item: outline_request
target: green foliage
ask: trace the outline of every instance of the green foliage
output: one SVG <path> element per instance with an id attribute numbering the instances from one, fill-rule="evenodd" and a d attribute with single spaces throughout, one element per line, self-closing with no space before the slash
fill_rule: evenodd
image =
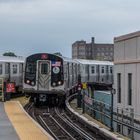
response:
<path id="1" fill-rule="evenodd" d="M 59 52 L 53 53 L 56 55 L 61 56 L 63 55 Z"/>
<path id="2" fill-rule="evenodd" d="M 17 57 L 14 52 L 6 52 L 2 55 L 5 56 Z"/>

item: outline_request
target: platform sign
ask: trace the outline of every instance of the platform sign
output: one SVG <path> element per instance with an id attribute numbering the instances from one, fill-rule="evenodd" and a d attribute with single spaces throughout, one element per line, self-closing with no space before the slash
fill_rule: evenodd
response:
<path id="1" fill-rule="evenodd" d="M 86 83 L 82 83 L 82 87 L 83 89 L 87 89 L 87 84 Z"/>
<path id="2" fill-rule="evenodd" d="M 41 59 L 47 59 L 48 57 L 48 55 L 46 54 L 42 54 L 41 57 Z"/>
<path id="3" fill-rule="evenodd" d="M 15 91 L 15 83 L 13 82 L 9 82 L 11 83 L 6 83 L 6 92 L 9 93 L 14 93 Z"/>

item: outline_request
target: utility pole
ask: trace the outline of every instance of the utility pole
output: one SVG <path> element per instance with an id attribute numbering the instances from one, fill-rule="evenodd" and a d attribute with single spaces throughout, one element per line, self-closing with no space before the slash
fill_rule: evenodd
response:
<path id="1" fill-rule="evenodd" d="M 114 108 L 113 104 L 114 100 L 113 101 L 114 96 L 112 96 L 116 93 L 115 89 L 111 88 L 110 90 L 111 92 L 111 116 L 109 117 L 111 117 L 110 121 L 111 119 L 110 126 L 111 131 L 114 131 L 113 124 L 113 106 Z"/>

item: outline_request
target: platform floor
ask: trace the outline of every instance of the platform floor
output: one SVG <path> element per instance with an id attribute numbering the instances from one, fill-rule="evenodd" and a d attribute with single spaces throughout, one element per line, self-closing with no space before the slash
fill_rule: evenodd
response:
<path id="1" fill-rule="evenodd" d="M 20 140 L 20 139 L 15 130 L 13 126 L 12 125 L 12 124 L 8 118 L 7 114 L 5 112 L 4 107 L 4 103 L 2 102 L 0 102 L 0 140 Z"/>
<path id="2" fill-rule="evenodd" d="M 3 140 L 18 140 L 18 137 L 19 135 L 19 139 L 22 140 L 51 140 L 53 139 L 47 132 L 43 131 L 43 130 L 35 121 L 31 119 L 23 109 L 19 102 L 15 101 L 9 101 L 4 103 L 5 111 L 6 112 L 8 117 L 12 124 L 17 134 L 18 135 L 16 138 L 17 139 L 11 139 L 11 134 L 9 133 L 6 134 L 9 135 L 10 139 L 2 139 Z M 1 140 L 1 138 L 0 136 L 0 140 Z M 0 130 L 1 132 L 1 128 Z"/>

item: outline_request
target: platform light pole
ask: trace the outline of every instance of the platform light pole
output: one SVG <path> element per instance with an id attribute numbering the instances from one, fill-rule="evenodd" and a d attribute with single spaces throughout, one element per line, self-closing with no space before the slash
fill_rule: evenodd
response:
<path id="1" fill-rule="evenodd" d="M 114 100 L 114 95 L 116 92 L 116 90 L 112 88 L 110 89 L 111 95 L 111 116 L 109 117 L 111 117 L 110 121 L 111 119 L 110 126 L 110 130 L 113 131 L 114 131 L 113 124 L 113 106 L 114 108 L 113 104 Z"/>

